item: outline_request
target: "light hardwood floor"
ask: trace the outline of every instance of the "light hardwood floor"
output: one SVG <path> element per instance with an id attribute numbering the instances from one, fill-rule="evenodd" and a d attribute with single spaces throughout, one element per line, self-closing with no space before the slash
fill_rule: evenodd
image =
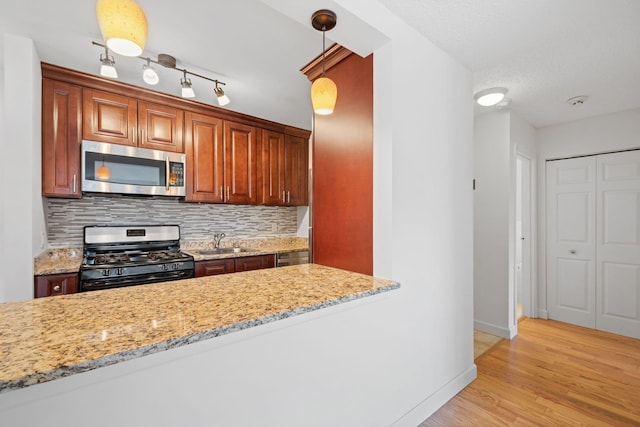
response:
<path id="1" fill-rule="evenodd" d="M 476 359 L 478 378 L 418 427 L 436 426 L 640 426 L 640 340 L 615 335 L 549 320 L 523 319 L 518 326 L 518 336 L 512 340 L 503 340 Z"/>

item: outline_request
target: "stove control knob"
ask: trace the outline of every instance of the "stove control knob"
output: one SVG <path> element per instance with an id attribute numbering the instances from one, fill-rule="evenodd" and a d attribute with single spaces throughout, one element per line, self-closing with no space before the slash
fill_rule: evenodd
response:
<path id="1" fill-rule="evenodd" d="M 162 266 L 161 266 L 163 271 L 167 271 L 169 267 L 168 266 L 167 264 L 162 264 Z"/>
<path id="2" fill-rule="evenodd" d="M 179 264 L 178 263 L 174 263 L 172 266 L 173 269 L 176 270 L 179 268 Z"/>
<path id="3" fill-rule="evenodd" d="M 110 271 L 109 269 L 106 269 L 102 270 L 102 275 L 104 276 L 108 276 L 110 275 Z"/>
<path id="4" fill-rule="evenodd" d="M 117 268 L 116 273 L 118 275 L 122 275 L 123 273 L 123 268 L 119 267 L 121 268 Z"/>

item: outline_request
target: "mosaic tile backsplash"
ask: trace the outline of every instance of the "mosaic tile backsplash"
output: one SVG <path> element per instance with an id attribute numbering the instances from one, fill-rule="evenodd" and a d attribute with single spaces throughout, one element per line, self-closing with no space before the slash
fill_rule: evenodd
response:
<path id="1" fill-rule="evenodd" d="M 83 243 L 83 227 L 89 225 L 130 225 L 175 224 L 181 225 L 181 240 L 211 240 L 214 233 L 224 232 L 228 239 L 258 238 L 280 236 L 297 236 L 297 207 L 287 207 L 226 205 L 187 203 L 175 199 L 158 197 L 102 196 L 86 195 L 81 199 L 46 199 L 46 211 L 48 242 L 50 248 L 81 247 Z"/>

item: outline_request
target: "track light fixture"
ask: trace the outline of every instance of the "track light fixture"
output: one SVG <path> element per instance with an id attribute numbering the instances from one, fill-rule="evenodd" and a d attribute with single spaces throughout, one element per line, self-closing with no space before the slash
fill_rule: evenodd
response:
<path id="1" fill-rule="evenodd" d="M 159 77 L 155 70 L 150 64 L 150 60 L 147 60 L 147 63 L 143 65 L 143 79 L 147 84 L 152 85 L 156 85 L 159 81 Z"/>
<path id="2" fill-rule="evenodd" d="M 115 68 L 115 61 L 113 57 L 109 55 L 109 50 L 105 45 L 105 53 L 100 55 L 100 60 L 101 64 L 100 71 L 100 75 L 111 78 L 118 78 L 117 71 Z"/>
<path id="3" fill-rule="evenodd" d="M 184 71 L 184 76 L 180 81 L 182 88 L 182 97 L 189 98 L 195 97 L 195 93 L 192 87 L 192 84 L 189 78 L 187 78 L 187 73 L 185 69 Z"/>
<path id="4" fill-rule="evenodd" d="M 223 89 L 218 86 L 219 82 L 216 82 L 215 85 L 214 92 L 217 98 L 219 106 L 224 106 L 228 104 L 229 104 L 230 100 L 229 99 L 225 94 Z"/>
<path id="5" fill-rule="evenodd" d="M 326 64 L 325 51 L 325 32 L 334 28 L 337 22 L 337 16 L 333 11 L 324 9 L 315 12 L 312 16 L 311 21 L 313 28 L 319 31 L 322 31 L 323 37 L 322 66 L 322 76 L 314 81 L 311 87 L 311 96 L 314 113 L 321 115 L 328 115 L 333 113 L 337 98 L 337 86 L 330 78 L 326 77 L 325 62 Z"/>
<path id="6" fill-rule="evenodd" d="M 177 70 L 183 74 L 180 80 L 181 90 L 181 97 L 190 98 L 196 97 L 193 89 L 191 80 L 186 75 L 192 75 L 211 82 L 215 84 L 213 91 L 216 96 L 219 106 L 225 106 L 231 102 L 220 85 L 226 85 L 224 82 L 201 75 L 176 66 L 177 62 L 174 56 L 166 54 L 159 54 L 156 61 L 149 57 L 138 56 L 138 58 L 144 61 L 143 68 L 143 79 L 147 84 L 154 85 L 159 82 L 159 76 L 151 64 L 152 63 L 160 65 L 166 68 Z M 105 54 L 100 56 L 100 60 L 102 65 L 100 74 L 107 77 L 117 78 L 117 73 L 114 66 L 115 60 L 109 54 L 109 50 L 106 45 L 93 41 L 91 44 L 105 48 Z"/>

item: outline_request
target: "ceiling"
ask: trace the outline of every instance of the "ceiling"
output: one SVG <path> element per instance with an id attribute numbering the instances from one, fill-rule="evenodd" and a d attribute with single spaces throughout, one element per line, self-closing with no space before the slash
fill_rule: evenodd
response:
<path id="1" fill-rule="evenodd" d="M 537 128 L 577 119 L 640 107 L 640 0 L 379 0 L 385 6 L 473 71 L 474 92 L 493 86 L 503 86 L 509 89 L 510 109 Z M 285 17 L 261 0 L 182 0 L 171 8 L 153 0 L 138 0 L 149 21 L 149 33 L 144 55 L 154 58 L 161 52 L 177 57 L 178 66 L 223 81 L 231 103 L 225 108 L 304 128 L 311 128 L 309 82 L 298 70 L 321 52 L 321 35 L 309 25 Z M 101 42 L 93 0 L 67 0 L 60 2 L 45 0 L 3 2 L 0 6 L 0 32 L 33 38 L 40 60 L 94 74 L 98 73 L 101 48 L 91 45 L 91 41 Z M 146 87 L 140 76 L 143 63 L 140 59 L 116 56 L 119 80 Z M 161 82 L 154 90 L 179 95 L 180 72 L 156 66 Z M 199 101 L 216 105 L 211 82 L 191 77 Z M 588 101 L 580 107 L 570 107 L 565 100 L 578 95 L 588 95 Z M 476 107 L 476 114 L 494 110 Z M 331 43 L 331 32 L 327 32 L 327 44 Z"/>

